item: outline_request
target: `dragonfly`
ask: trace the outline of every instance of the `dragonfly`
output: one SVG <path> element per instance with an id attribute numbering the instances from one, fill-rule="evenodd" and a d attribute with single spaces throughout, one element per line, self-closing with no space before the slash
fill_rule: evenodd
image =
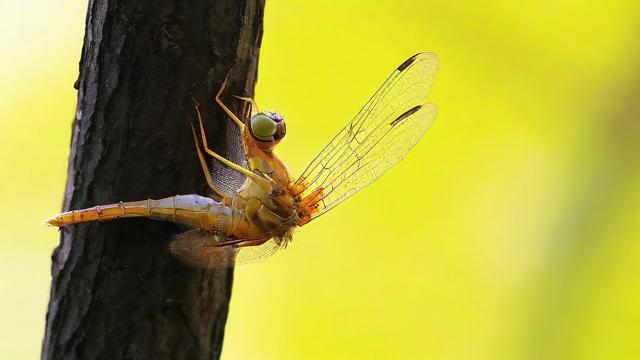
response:
<path id="1" fill-rule="evenodd" d="M 168 243 L 168 250 L 187 265 L 209 269 L 226 268 L 263 259 L 286 247 L 292 239 L 294 229 L 304 226 L 332 209 L 380 177 L 404 158 L 430 128 L 436 116 L 437 107 L 426 100 L 439 68 L 439 59 L 434 52 L 422 52 L 411 57 L 398 66 L 361 109 L 328 143 L 297 178 L 292 177 L 284 163 L 272 150 L 286 135 L 286 125 L 282 114 L 267 110 L 261 111 L 253 98 L 233 96 L 245 103 L 247 110 L 240 118 L 220 99 L 227 85 L 228 75 L 214 98 L 217 103 L 237 126 L 240 132 L 245 161 L 239 164 L 209 149 L 199 103 L 194 100 L 197 125 L 191 124 L 196 153 L 206 181 L 212 192 L 209 197 L 196 194 L 171 196 L 167 198 L 115 203 L 61 213 L 46 220 L 46 225 L 58 227 L 87 222 L 139 217 L 173 222 L 186 227 L 187 231 L 177 235 Z M 216 177 L 221 171 L 211 172 L 208 164 L 215 164 L 233 175 Z"/>

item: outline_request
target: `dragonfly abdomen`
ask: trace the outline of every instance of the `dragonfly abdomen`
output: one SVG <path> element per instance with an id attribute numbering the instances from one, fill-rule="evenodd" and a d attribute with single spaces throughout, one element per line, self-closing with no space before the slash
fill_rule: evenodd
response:
<path id="1" fill-rule="evenodd" d="M 152 219 L 170 221 L 198 229 L 225 232 L 231 230 L 235 211 L 234 210 L 208 197 L 193 194 L 189 195 L 178 195 L 157 200 L 151 199 L 129 202 L 122 202 L 105 205 L 101 205 L 90 208 L 65 212 L 50 218 L 44 222 L 48 225 L 60 227 L 83 222 L 102 221 L 132 217 L 146 217 Z"/>

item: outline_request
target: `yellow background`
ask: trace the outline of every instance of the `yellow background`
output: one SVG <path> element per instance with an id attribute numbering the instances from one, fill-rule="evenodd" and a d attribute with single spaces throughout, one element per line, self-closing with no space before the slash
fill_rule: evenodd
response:
<path id="1" fill-rule="evenodd" d="M 288 250 L 266 261 L 237 269 L 223 352 L 223 359 L 640 359 L 640 105 L 640 8 L 638 1 L 557 1 L 539 2 L 489 1 L 267 1 L 264 39 L 260 57 L 257 99 L 262 107 L 278 110 L 287 117 L 288 136 L 278 150 L 294 173 L 299 172 L 329 138 L 354 114 L 395 67 L 415 52 L 431 50 L 439 54 L 442 67 L 429 98 L 441 109 L 433 127 L 409 157 L 378 182 L 327 215 L 299 231 Z M 0 1 L 0 6 L 0 276 L 0 357 L 8 359 L 38 358 L 49 291 L 50 254 L 59 239 L 56 231 L 39 224 L 61 208 L 76 91 L 71 87 L 77 76 L 87 1 Z"/>

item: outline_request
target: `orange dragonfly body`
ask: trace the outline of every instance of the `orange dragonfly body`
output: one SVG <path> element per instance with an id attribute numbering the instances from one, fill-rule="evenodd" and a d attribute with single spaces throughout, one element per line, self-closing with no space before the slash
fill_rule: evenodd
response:
<path id="1" fill-rule="evenodd" d="M 235 97 L 250 104 L 251 114 L 241 121 L 220 99 L 226 85 L 226 79 L 215 98 L 217 102 L 239 127 L 246 159 L 246 167 L 235 163 L 209 149 L 199 108 L 197 102 L 198 127 L 192 126 L 196 151 L 207 182 L 213 193 L 210 198 L 194 194 L 178 195 L 162 199 L 122 202 L 66 212 L 52 217 L 46 221 L 47 225 L 60 227 L 83 222 L 110 220 L 129 217 L 143 217 L 174 222 L 185 226 L 191 230 L 177 236 L 169 243 L 169 250 L 187 264 L 208 268 L 222 268 L 257 260 L 269 255 L 286 246 L 291 239 L 294 228 L 304 225 L 328 211 L 378 178 L 397 163 L 414 147 L 431 125 L 436 114 L 436 106 L 425 101 L 439 67 L 438 57 L 432 53 L 419 53 L 405 61 L 397 68 L 359 112 L 325 147 L 296 180 L 291 177 L 284 163 L 272 151 L 286 133 L 286 126 L 282 115 L 268 111 L 260 111 L 252 98 Z M 228 170 L 243 175 L 241 184 L 231 192 L 224 190 L 212 175 L 205 154 Z"/>

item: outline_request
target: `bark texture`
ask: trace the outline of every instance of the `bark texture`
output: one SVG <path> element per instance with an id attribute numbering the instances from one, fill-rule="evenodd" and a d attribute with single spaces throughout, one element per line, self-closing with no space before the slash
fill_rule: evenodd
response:
<path id="1" fill-rule="evenodd" d="M 191 95 L 202 103 L 210 144 L 223 153 L 237 153 L 239 144 L 229 138 L 238 132 L 213 101 L 213 95 L 229 70 L 233 68 L 227 94 L 252 96 L 256 78 L 258 54 L 262 32 L 264 0 L 137 1 L 91 0 L 88 7 L 85 35 L 77 84 L 78 104 L 72 131 L 72 141 L 63 211 L 103 204 L 193 193 L 207 194 L 206 182 L 199 167 L 189 124 L 195 116 Z M 213 359 L 220 355 L 232 283 L 232 271 L 206 271 L 186 267 L 167 253 L 166 244 L 172 235 L 182 231 L 176 225 L 144 219 L 128 219 L 114 222 L 74 225 L 62 231 L 60 243 L 52 257 L 52 282 L 41 359 Z M 229 103 L 241 105 L 227 97 Z"/>

